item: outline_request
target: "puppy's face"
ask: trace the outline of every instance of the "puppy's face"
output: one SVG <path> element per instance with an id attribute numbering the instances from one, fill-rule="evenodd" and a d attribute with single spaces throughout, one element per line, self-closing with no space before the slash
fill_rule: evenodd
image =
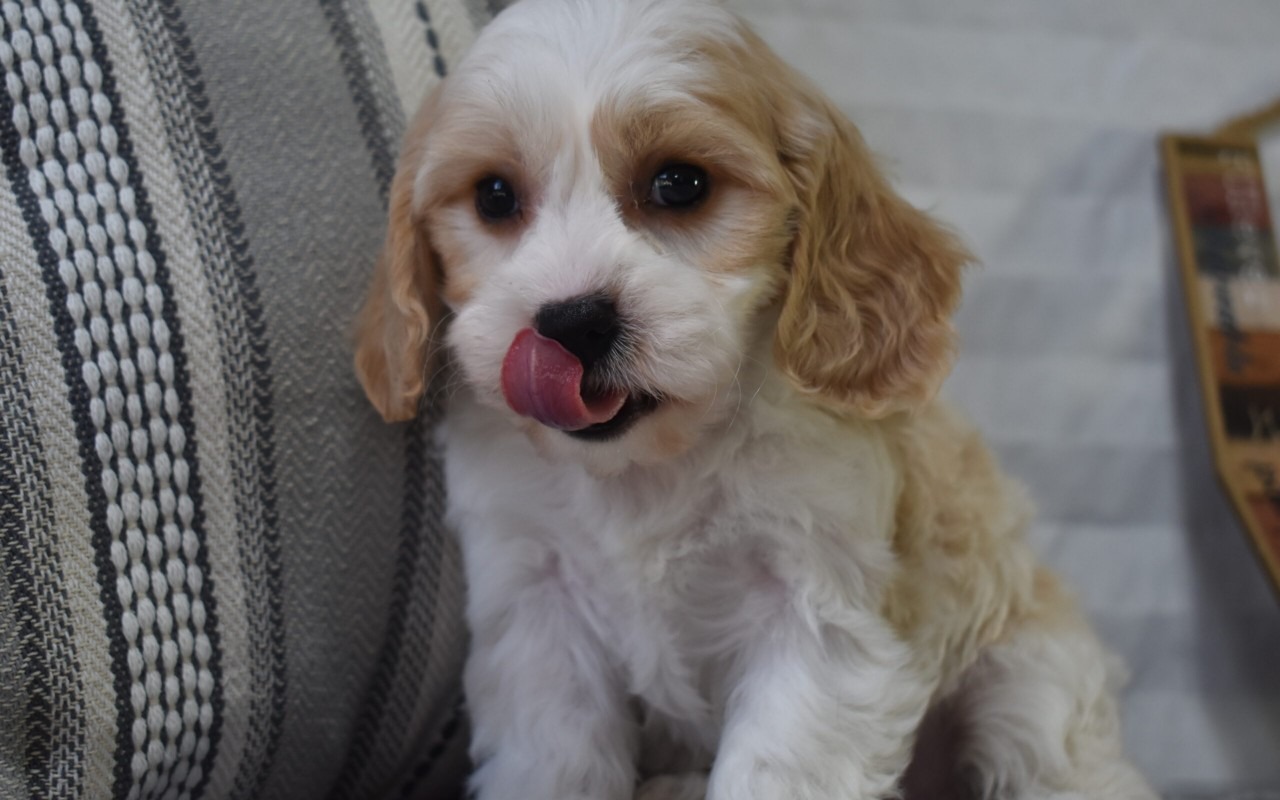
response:
<path id="1" fill-rule="evenodd" d="M 674 457 L 736 413 L 753 390 L 741 380 L 775 362 L 802 392 L 841 411 L 875 415 L 911 406 L 930 394 L 947 369 L 950 339 L 949 317 L 963 255 L 946 234 L 892 194 L 873 166 L 852 126 L 721 6 L 701 0 L 524 0 L 495 19 L 453 75 L 427 100 L 409 135 L 393 188 L 388 240 L 362 320 L 357 366 L 369 395 L 387 418 L 411 416 L 430 369 L 428 354 L 441 343 L 476 399 L 502 411 L 550 456 L 579 458 L 600 472 Z"/>

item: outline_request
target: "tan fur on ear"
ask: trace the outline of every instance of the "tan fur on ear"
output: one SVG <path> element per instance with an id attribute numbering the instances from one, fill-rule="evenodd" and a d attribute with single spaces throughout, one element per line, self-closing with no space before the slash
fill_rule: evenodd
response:
<path id="1" fill-rule="evenodd" d="M 376 265 L 370 289 L 356 323 L 355 369 L 368 398 L 387 422 L 413 419 L 427 382 L 430 366 L 428 360 L 433 318 L 438 316 L 437 267 L 425 228 L 414 207 L 414 183 L 439 94 L 439 87 L 426 99 L 410 127 L 390 190 L 389 217 L 385 243 Z"/>
<path id="2" fill-rule="evenodd" d="M 792 177 L 800 207 L 792 253 L 790 283 L 778 325 L 774 353 L 781 367 L 801 389 L 814 393 L 829 405 L 873 418 L 918 407 L 932 397 L 950 369 L 955 340 L 950 318 L 959 297 L 961 268 L 971 258 L 954 236 L 894 193 L 877 168 L 857 129 L 831 104 L 807 86 L 800 92 L 801 111 L 781 123 L 784 164 Z"/>

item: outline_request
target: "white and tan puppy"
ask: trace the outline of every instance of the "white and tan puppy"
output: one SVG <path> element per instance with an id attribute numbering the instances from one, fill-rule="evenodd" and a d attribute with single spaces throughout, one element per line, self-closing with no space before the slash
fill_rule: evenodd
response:
<path id="1" fill-rule="evenodd" d="M 1029 511 L 1020 490 L 1001 475 L 977 434 L 932 398 L 952 363 L 954 308 L 967 255 L 953 236 L 893 193 L 850 121 L 727 10 L 711 0 L 524 0 L 498 16 L 414 120 L 393 185 L 388 236 L 359 325 L 357 367 L 368 396 L 389 421 L 412 417 L 432 373 L 447 382 L 444 426 L 449 518 L 465 549 L 473 641 L 465 681 L 474 726 L 475 794 L 482 800 L 864 800 L 897 792 L 926 714 L 947 717 L 949 762 L 927 767 L 926 783 L 991 798 L 1151 797 L 1150 789 L 1123 758 L 1107 657 L 1057 581 L 1036 563 L 1023 537 Z"/>

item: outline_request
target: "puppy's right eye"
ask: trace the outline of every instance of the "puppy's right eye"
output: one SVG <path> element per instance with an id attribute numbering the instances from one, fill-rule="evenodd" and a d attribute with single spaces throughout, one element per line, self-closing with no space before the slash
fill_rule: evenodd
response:
<path id="1" fill-rule="evenodd" d="M 506 179 L 496 176 L 489 176 L 480 180 L 476 186 L 476 207 L 481 216 L 490 220 L 500 220 L 513 215 L 519 210 L 519 203 L 513 186 Z"/>
<path id="2" fill-rule="evenodd" d="M 654 176 L 651 183 L 650 201 L 658 206 L 672 208 L 684 208 L 692 206 L 702 198 L 707 188 L 707 176 L 705 171 L 693 165 L 676 163 L 663 166 Z"/>

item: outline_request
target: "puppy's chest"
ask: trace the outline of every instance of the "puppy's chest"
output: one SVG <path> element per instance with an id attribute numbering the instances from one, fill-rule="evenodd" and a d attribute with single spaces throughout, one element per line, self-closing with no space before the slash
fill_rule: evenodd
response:
<path id="1" fill-rule="evenodd" d="M 720 704 L 721 680 L 732 660 L 773 605 L 781 602 L 782 593 L 768 571 L 765 548 L 746 533 L 729 542 L 718 541 L 713 523 L 690 519 L 681 530 L 662 537 L 660 544 L 630 541 L 621 546 L 606 536 L 560 553 L 566 586 L 578 609 L 626 680 L 631 691 L 653 707 L 673 717 L 713 714 Z"/>

